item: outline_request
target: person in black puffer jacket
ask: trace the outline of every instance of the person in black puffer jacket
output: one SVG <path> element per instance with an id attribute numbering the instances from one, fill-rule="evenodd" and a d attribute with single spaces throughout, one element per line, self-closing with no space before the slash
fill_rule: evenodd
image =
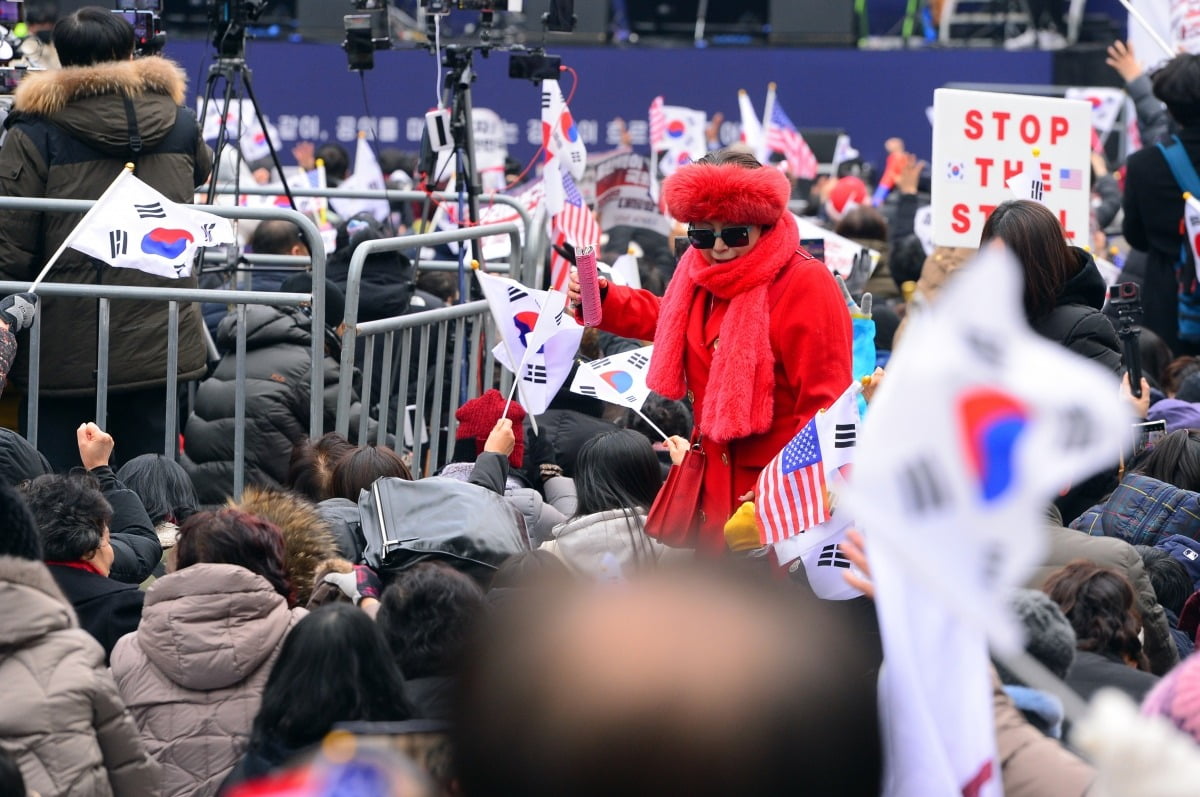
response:
<path id="1" fill-rule="evenodd" d="M 310 353 L 313 322 L 306 309 L 290 307 L 248 306 L 247 311 L 245 483 L 281 489 L 286 484 L 292 447 L 309 433 Z M 233 492 L 234 434 L 237 315 L 229 314 L 220 324 L 217 344 L 225 354 L 212 375 L 199 385 L 194 410 L 186 423 L 183 463 L 195 486 L 198 500 L 203 504 L 221 503 Z M 325 327 L 326 353 L 324 368 L 324 427 L 331 428 L 335 420 L 339 377 L 339 339 L 335 330 Z M 335 286 L 326 284 L 326 321 L 338 325 L 343 315 L 343 298 Z M 282 285 L 285 291 L 310 292 L 312 276 L 304 274 L 290 278 Z M 363 410 L 355 394 L 351 411 L 354 419 Z M 367 433 L 373 438 L 377 429 L 372 420 Z M 357 432 L 358 422 L 351 420 L 352 434 Z"/>
<path id="2" fill-rule="evenodd" d="M 1028 322 L 1036 332 L 1093 361 L 1116 374 L 1121 373 L 1122 357 L 1121 345 L 1110 320 L 1101 312 L 1106 296 L 1106 285 L 1090 254 L 1066 243 L 1062 226 L 1049 208 L 1029 200 L 1011 200 L 998 206 L 984 225 L 980 245 L 981 249 L 994 239 L 999 239 L 1011 250 L 1021 264 L 1024 274 L 1024 306 Z"/>

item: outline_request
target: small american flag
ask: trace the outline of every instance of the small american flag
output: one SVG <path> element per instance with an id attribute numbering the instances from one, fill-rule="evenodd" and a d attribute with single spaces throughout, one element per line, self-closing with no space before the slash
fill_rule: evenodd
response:
<path id="1" fill-rule="evenodd" d="M 601 230 L 592 212 L 588 207 L 570 174 L 565 170 L 561 170 L 564 195 L 564 203 L 561 211 L 551 218 L 551 232 L 554 242 L 560 245 L 565 242 L 569 242 L 578 250 L 587 245 L 598 245 L 601 238 Z M 565 290 L 570 266 L 569 261 L 552 250 L 551 274 L 552 286 L 555 290 Z"/>
<path id="2" fill-rule="evenodd" d="M 782 153 L 795 177 L 803 179 L 813 179 L 817 176 L 818 162 L 812 150 L 781 107 L 777 100 L 772 107 L 771 117 L 768 121 L 765 135 L 767 147 L 769 151 Z"/>
<path id="3" fill-rule="evenodd" d="M 828 504 L 821 448 L 817 428 L 817 418 L 808 422 L 780 453 L 765 468 L 759 478 L 756 488 L 755 510 L 764 545 L 776 543 L 829 520 L 831 516 Z"/>
<path id="4" fill-rule="evenodd" d="M 1060 169 L 1060 175 L 1059 184 L 1061 188 L 1066 189 L 1082 190 L 1082 171 L 1078 169 Z"/>

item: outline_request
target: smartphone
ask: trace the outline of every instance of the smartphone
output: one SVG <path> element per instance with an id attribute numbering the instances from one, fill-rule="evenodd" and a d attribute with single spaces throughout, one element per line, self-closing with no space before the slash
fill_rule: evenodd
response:
<path id="1" fill-rule="evenodd" d="M 1133 456 L 1136 457 L 1152 448 L 1167 435 L 1165 419 L 1134 424 L 1135 438 Z"/>
<path id="2" fill-rule="evenodd" d="M 825 243 L 824 239 L 818 238 L 812 238 L 808 239 L 801 239 L 800 243 L 803 248 L 816 259 L 824 263 L 825 261 Z"/>

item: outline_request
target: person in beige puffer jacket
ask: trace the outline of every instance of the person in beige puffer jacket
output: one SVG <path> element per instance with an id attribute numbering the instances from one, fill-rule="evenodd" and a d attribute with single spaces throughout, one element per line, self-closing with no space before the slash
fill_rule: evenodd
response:
<path id="1" fill-rule="evenodd" d="M 143 797 L 157 795 L 158 765 L 150 758 L 104 662 L 104 649 L 86 632 L 79 628 L 71 607 L 43 563 L 0 555 L 0 697 L 0 746 L 16 760 L 28 788 L 44 797 Z"/>
<path id="2" fill-rule="evenodd" d="M 163 797 L 215 796 L 222 781 L 243 756 L 268 675 L 289 630 L 307 611 L 290 607 L 291 586 L 283 576 L 283 544 L 281 532 L 273 524 L 243 512 L 227 509 L 195 514 L 181 528 L 176 551 L 178 570 L 157 580 L 148 590 L 139 630 L 120 639 L 112 655 L 112 672 L 148 747 L 163 769 L 161 784 Z"/>

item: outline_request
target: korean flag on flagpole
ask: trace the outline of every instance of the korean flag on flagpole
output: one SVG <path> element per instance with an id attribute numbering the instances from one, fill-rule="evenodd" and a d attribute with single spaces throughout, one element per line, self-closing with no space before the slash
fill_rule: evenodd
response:
<path id="1" fill-rule="evenodd" d="M 885 657 L 879 688 L 886 766 L 884 796 L 919 797 L 932 794 L 1002 795 L 989 670 L 989 644 L 1002 653 L 1020 649 L 1020 633 L 1005 600 L 1011 589 L 1023 583 L 1041 559 L 1044 545 L 1044 509 L 1063 486 L 1112 465 L 1129 437 L 1131 415 L 1110 372 L 1031 331 L 1024 316 L 1020 267 L 1007 251 L 987 249 L 950 286 L 929 311 L 915 317 L 863 424 L 859 452 L 844 500 L 866 535 Z M 991 299 L 987 313 L 979 313 L 967 300 L 984 290 Z M 955 650 L 953 658 L 929 657 L 931 649 Z"/>
<path id="2" fill-rule="evenodd" d="M 131 268 L 162 277 L 174 279 L 190 276 L 196 248 L 236 242 L 236 236 L 229 220 L 175 203 L 139 179 L 127 167 L 115 180 L 71 233 L 65 245 L 120 268 Z"/>

